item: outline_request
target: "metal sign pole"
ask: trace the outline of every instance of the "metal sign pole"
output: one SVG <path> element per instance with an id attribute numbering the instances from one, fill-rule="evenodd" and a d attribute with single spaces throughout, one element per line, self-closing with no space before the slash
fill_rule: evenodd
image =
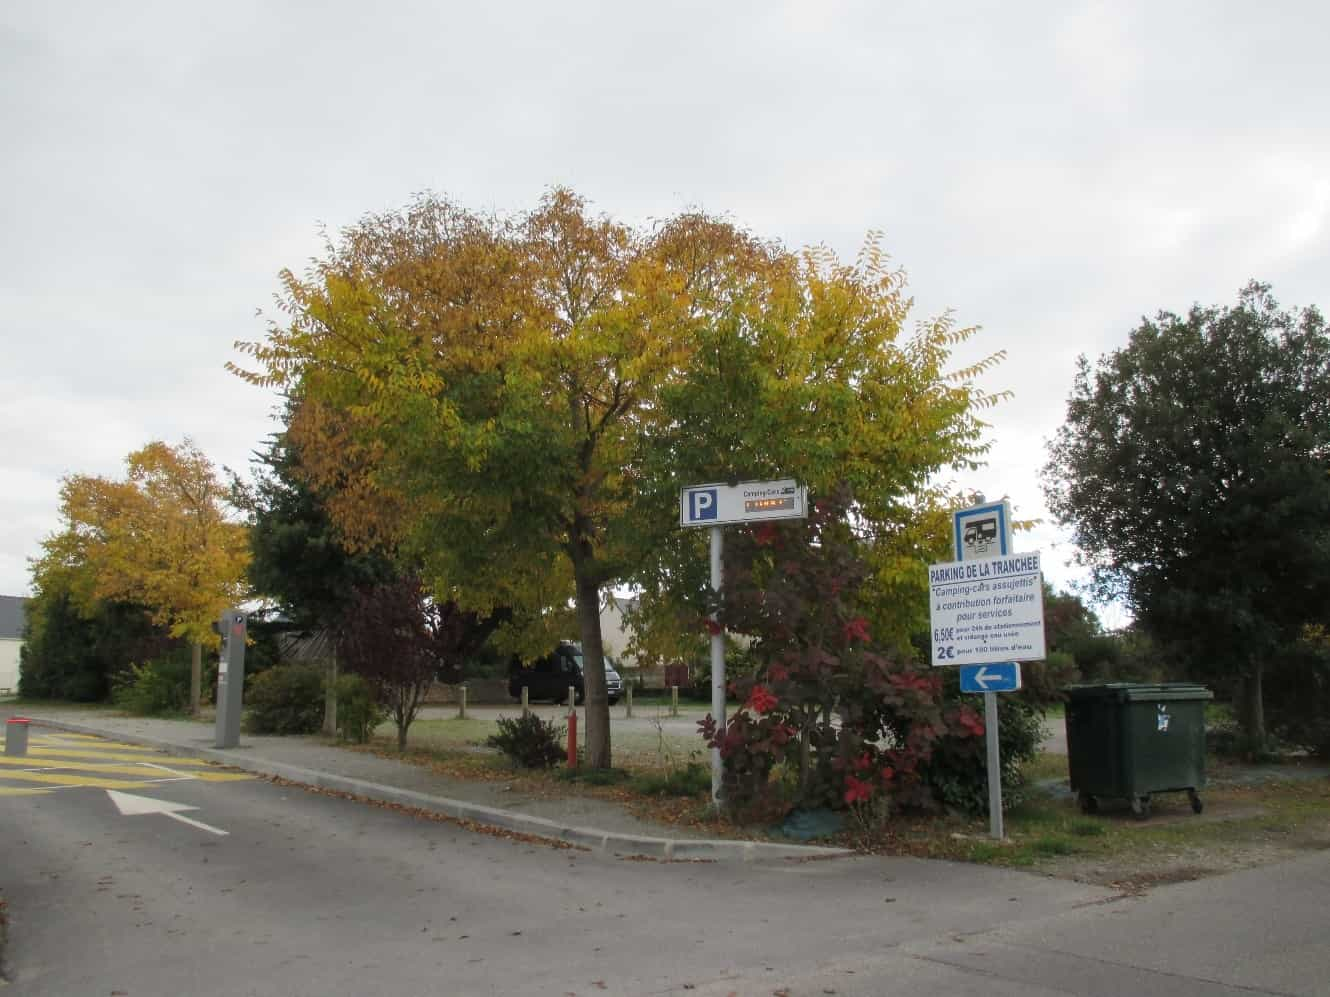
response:
<path id="1" fill-rule="evenodd" d="M 1004 839 L 1004 825 L 1002 797 L 998 702 L 996 692 L 983 692 L 984 705 L 990 837 L 997 840 Z M 998 553 L 1004 555 L 1012 553 L 1012 535 L 1010 513 L 1004 501 L 994 512 L 997 521 L 991 535 L 983 528 L 973 530 L 968 538 L 971 544 L 998 543 Z M 958 516 L 955 523 L 954 549 L 957 561 L 965 560 L 967 540 Z M 981 494 L 978 498 L 981 508 L 985 502 Z"/>
<path id="2" fill-rule="evenodd" d="M 770 481 L 718 483 L 682 487 L 680 494 L 680 527 L 708 527 L 710 532 L 710 583 L 717 609 L 712 618 L 710 653 L 712 689 L 712 717 L 719 735 L 723 736 L 726 726 L 726 688 L 724 654 L 724 632 L 720 622 L 719 608 L 723 585 L 722 571 L 723 525 L 807 517 L 807 489 L 792 478 Z M 711 748 L 712 804 L 719 807 L 723 801 L 723 762 L 719 748 Z"/>
<path id="3" fill-rule="evenodd" d="M 719 731 L 724 732 L 726 725 L 726 688 L 724 650 L 724 635 L 718 609 L 712 618 L 714 624 L 710 641 L 711 681 L 712 691 L 712 714 Z M 723 582 L 722 556 L 723 550 L 723 527 L 713 526 L 710 530 L 710 583 L 719 608 Z M 723 761 L 719 747 L 712 747 L 711 752 L 711 793 L 713 805 L 719 807 L 722 801 L 723 773 Z"/>
<path id="4" fill-rule="evenodd" d="M 987 767 L 987 777 L 989 793 L 990 837 L 999 840 L 1004 839 L 1004 820 L 1003 815 L 999 736 L 998 696 L 997 692 L 984 692 Z"/>

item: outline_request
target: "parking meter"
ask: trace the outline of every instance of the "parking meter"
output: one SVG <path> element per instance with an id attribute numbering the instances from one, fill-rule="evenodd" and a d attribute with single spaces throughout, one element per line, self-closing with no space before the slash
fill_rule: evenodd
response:
<path id="1" fill-rule="evenodd" d="M 221 615 L 218 627 L 222 639 L 218 670 L 216 728 L 215 747 L 230 748 L 238 746 L 243 705 L 244 661 L 246 638 L 246 615 L 238 609 L 227 609 Z"/>

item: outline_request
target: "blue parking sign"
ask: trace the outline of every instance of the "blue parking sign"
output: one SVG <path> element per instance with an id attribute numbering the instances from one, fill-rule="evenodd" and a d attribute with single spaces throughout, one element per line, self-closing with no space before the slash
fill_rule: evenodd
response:
<path id="1" fill-rule="evenodd" d="M 689 520 L 693 522 L 702 522 L 716 519 L 718 514 L 717 489 L 698 489 L 689 492 Z"/>

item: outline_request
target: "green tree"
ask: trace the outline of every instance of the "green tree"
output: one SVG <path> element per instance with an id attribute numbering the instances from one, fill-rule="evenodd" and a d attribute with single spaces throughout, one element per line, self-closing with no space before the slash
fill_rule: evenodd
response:
<path id="1" fill-rule="evenodd" d="M 108 699 L 113 681 L 134 662 L 144 662 L 164 655 L 174 643 L 164 628 L 152 625 L 145 607 L 131 603 L 96 600 L 90 603 L 74 598 L 63 575 L 43 572 L 34 570 L 35 594 L 27 604 L 24 641 L 20 654 L 19 693 L 26 698 L 51 698 L 90 702 Z"/>
<path id="2" fill-rule="evenodd" d="M 943 467 L 971 462 L 984 452 L 975 408 L 991 401 L 970 383 L 989 361 L 953 374 L 944 370 L 951 348 L 971 333 L 940 320 L 902 337 L 909 306 L 901 273 L 890 269 L 873 242 L 854 265 L 842 265 L 824 250 L 795 255 L 719 220 L 689 211 L 643 232 L 592 214 L 574 193 L 556 189 L 534 211 L 511 218 L 481 217 L 430 196 L 403 212 L 371 217 L 349 230 L 304 280 L 285 274 L 287 322 L 271 325 L 266 343 L 237 344 L 261 369 L 236 372 L 260 384 L 300 385 L 306 404 L 291 431 L 320 464 L 319 481 L 340 495 L 329 506 L 346 530 L 391 533 L 422 566 L 437 599 L 483 613 L 512 605 L 529 655 L 546 652 L 574 604 L 586 666 L 588 764 L 608 767 L 611 749 L 598 609 L 603 588 L 621 581 L 698 600 L 697 538 L 677 536 L 677 487 L 702 480 L 793 475 L 825 491 L 844 479 L 854 490 L 858 516 L 879 533 L 873 583 L 884 613 L 917 617 L 925 606 L 921 559 L 943 533 L 928 477 Z"/>
<path id="3" fill-rule="evenodd" d="M 254 484 L 233 483 L 233 501 L 248 515 L 250 556 L 247 578 L 254 593 L 273 599 L 280 614 L 294 629 L 311 631 L 323 637 L 328 653 L 323 732 L 331 736 L 337 733 L 336 699 L 337 637 L 358 590 L 391 580 L 397 574 L 388 553 L 378 550 L 349 550 L 322 499 L 301 470 L 299 452 L 282 432 L 253 460 Z"/>
<path id="4" fill-rule="evenodd" d="M 1128 346 L 1105 355 L 1093 366 L 1082 356 L 1065 420 L 1050 447 L 1046 491 L 1051 510 L 1074 536 L 1103 596 L 1123 597 L 1149 632 L 1183 656 L 1194 672 L 1237 679 L 1243 727 L 1255 745 L 1265 741 L 1262 677 L 1267 659 L 1298 638 L 1305 624 L 1325 620 L 1330 602 L 1330 340 L 1318 310 L 1281 311 L 1265 285 L 1251 283 L 1232 307 L 1194 307 L 1184 318 L 1164 311 L 1132 332 Z"/>

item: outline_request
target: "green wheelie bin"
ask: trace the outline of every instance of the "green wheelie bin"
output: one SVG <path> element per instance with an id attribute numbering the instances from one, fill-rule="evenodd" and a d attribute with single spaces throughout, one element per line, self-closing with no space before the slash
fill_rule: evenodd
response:
<path id="1" fill-rule="evenodd" d="M 1127 799 L 1135 816 L 1142 819 L 1149 815 L 1151 795 L 1162 792 L 1187 791 L 1193 811 L 1200 814 L 1203 805 L 1198 791 L 1205 786 L 1205 705 L 1214 695 L 1202 686 L 1188 683 L 1143 684 L 1111 683 L 1069 687 L 1065 715 L 1070 781 L 1083 813 L 1097 812 L 1101 798 Z"/>

